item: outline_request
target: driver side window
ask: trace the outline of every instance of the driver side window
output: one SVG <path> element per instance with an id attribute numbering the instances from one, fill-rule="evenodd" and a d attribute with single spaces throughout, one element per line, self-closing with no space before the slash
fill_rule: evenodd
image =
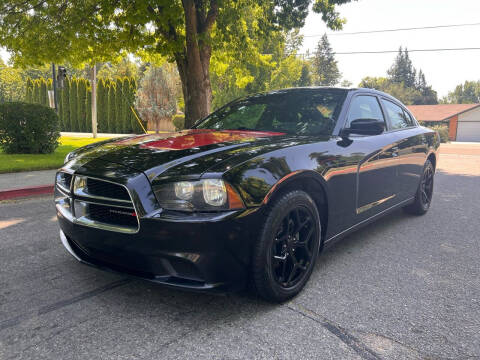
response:
<path id="1" fill-rule="evenodd" d="M 361 119 L 373 119 L 381 121 L 384 121 L 383 113 L 382 112 L 378 101 L 376 97 L 367 95 L 355 96 L 350 105 L 349 112 L 347 118 L 347 123 L 346 127 L 350 127 L 350 123 L 354 120 Z"/>

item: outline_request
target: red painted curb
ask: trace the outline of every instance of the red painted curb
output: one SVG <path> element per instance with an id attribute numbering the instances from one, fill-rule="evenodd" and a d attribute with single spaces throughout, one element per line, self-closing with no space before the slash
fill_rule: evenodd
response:
<path id="1" fill-rule="evenodd" d="M 54 189 L 54 185 L 53 184 L 49 185 L 44 185 L 17 189 L 0 191 L 0 201 L 23 197 L 28 197 L 38 195 L 48 194 L 52 194 Z"/>

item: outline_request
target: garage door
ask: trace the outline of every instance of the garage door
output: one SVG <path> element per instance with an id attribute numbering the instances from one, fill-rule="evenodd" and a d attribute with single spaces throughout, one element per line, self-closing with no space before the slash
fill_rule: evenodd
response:
<path id="1" fill-rule="evenodd" d="M 456 141 L 475 142 L 480 142 L 480 121 L 467 121 L 465 122 L 458 122 L 457 135 Z"/>

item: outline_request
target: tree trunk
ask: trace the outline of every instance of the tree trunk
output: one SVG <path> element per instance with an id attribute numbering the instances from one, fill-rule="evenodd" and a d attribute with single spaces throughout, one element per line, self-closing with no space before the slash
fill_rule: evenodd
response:
<path id="1" fill-rule="evenodd" d="M 182 84 L 182 91 L 184 96 L 185 106 L 185 127 L 189 128 L 198 120 L 206 116 L 210 113 L 211 99 L 212 94 L 209 73 L 209 69 L 211 54 L 211 47 L 198 39 L 199 30 L 209 33 L 211 25 L 207 24 L 203 24 L 207 19 L 198 19 L 198 13 L 193 0 L 183 0 L 183 5 L 185 14 L 186 47 L 183 54 L 178 53 L 175 57 Z"/>

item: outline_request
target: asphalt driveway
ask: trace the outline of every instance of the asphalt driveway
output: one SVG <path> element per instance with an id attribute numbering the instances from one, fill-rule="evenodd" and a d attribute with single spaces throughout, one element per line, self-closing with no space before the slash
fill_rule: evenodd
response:
<path id="1" fill-rule="evenodd" d="M 96 270 L 77 263 L 61 246 L 51 197 L 0 203 L 0 359 L 160 359 L 181 358 L 210 359 L 214 358 L 355 359 L 461 359 L 480 358 L 480 144 L 474 151 L 461 149 L 454 144 L 443 147 L 435 185 L 435 195 L 430 213 L 422 217 L 413 217 L 398 211 L 348 237 L 323 254 L 305 291 L 285 305 L 269 305 L 245 293 L 218 296 L 180 292 Z"/>

